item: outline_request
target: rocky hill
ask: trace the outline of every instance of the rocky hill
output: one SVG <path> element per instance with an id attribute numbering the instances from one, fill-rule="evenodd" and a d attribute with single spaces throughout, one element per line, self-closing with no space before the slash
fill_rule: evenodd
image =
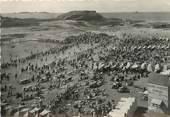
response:
<path id="1" fill-rule="evenodd" d="M 62 20 L 76 20 L 91 21 L 102 21 L 106 19 L 101 15 L 95 11 L 70 11 L 70 12 L 62 14 L 57 17 L 57 19 Z"/>

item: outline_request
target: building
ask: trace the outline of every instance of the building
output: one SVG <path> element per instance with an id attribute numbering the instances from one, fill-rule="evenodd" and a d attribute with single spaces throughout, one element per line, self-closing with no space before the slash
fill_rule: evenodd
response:
<path id="1" fill-rule="evenodd" d="M 161 113 L 170 114 L 170 77 L 169 75 L 165 75 L 156 73 L 151 73 L 150 75 L 149 73 L 148 88 L 148 111 L 151 112 Z"/>
<path id="2" fill-rule="evenodd" d="M 127 98 L 121 98 L 116 107 L 116 108 L 109 112 L 108 117 L 133 117 L 133 115 L 137 108 L 137 102 L 135 98 L 131 97 Z"/>

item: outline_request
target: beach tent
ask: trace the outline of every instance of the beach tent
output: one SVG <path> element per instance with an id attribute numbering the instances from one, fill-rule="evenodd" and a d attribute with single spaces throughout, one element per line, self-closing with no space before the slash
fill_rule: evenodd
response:
<path id="1" fill-rule="evenodd" d="M 153 72 L 152 65 L 150 64 L 148 64 L 147 69 L 148 72 Z"/>
<path id="2" fill-rule="evenodd" d="M 150 45 L 146 48 L 150 49 L 152 46 Z"/>
<path id="3" fill-rule="evenodd" d="M 52 112 L 50 111 L 45 109 L 39 114 L 44 117 L 48 115 L 48 114 Z"/>
<path id="4" fill-rule="evenodd" d="M 125 67 L 126 69 L 130 68 L 131 64 L 132 63 L 128 62 Z"/>
<path id="5" fill-rule="evenodd" d="M 161 70 L 161 68 L 159 64 L 157 64 L 156 63 L 154 72 L 157 72 Z"/>
<path id="6" fill-rule="evenodd" d="M 29 112 L 31 113 L 35 113 L 39 111 L 41 109 L 36 107 Z"/>
<path id="7" fill-rule="evenodd" d="M 99 63 L 98 69 L 100 69 L 104 67 L 104 63 Z"/>
<path id="8" fill-rule="evenodd" d="M 155 49 L 156 46 L 154 45 L 153 44 L 152 49 Z"/>
<path id="9" fill-rule="evenodd" d="M 141 69 L 143 69 L 143 71 L 146 67 L 146 62 L 145 62 L 141 64 Z"/>
<path id="10" fill-rule="evenodd" d="M 142 47 L 143 46 L 139 46 L 138 49 L 141 49 Z"/>
<path id="11" fill-rule="evenodd" d="M 137 63 L 135 63 L 130 67 L 133 69 L 139 68 L 138 67 Z"/>
<path id="12" fill-rule="evenodd" d="M 163 72 L 160 73 L 163 75 L 170 75 L 170 69 L 168 70 L 167 70 Z"/>
<path id="13" fill-rule="evenodd" d="M 96 63 L 93 63 L 93 69 L 96 70 L 98 68 Z"/>
<path id="14" fill-rule="evenodd" d="M 141 47 L 144 49 L 146 49 L 146 46 Z"/>

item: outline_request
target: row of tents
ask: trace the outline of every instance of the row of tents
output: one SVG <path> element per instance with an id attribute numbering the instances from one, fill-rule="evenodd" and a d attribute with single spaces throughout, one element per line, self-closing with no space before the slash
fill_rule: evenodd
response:
<path id="1" fill-rule="evenodd" d="M 158 63 L 157 64 L 153 64 L 145 62 L 141 63 L 133 62 L 119 62 L 114 64 L 113 62 L 109 62 L 108 64 L 102 63 L 104 62 L 100 62 L 98 63 L 94 63 L 93 68 L 95 70 L 97 70 L 98 68 L 98 70 L 110 68 L 113 69 L 129 70 L 142 70 L 150 72 L 156 72 L 167 71 L 169 69 L 168 66 L 169 65 L 162 65 Z"/>
<path id="2" fill-rule="evenodd" d="M 121 48 L 123 50 L 136 50 L 149 49 L 170 49 L 170 45 L 151 45 L 147 46 L 126 46 Z M 113 50 L 121 49 L 119 48 L 121 47 L 116 48 L 118 47 L 112 47 Z"/>

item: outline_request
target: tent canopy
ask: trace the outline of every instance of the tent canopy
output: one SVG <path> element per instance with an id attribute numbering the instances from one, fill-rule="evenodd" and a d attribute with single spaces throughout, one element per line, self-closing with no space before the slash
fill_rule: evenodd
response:
<path id="1" fill-rule="evenodd" d="M 51 111 L 44 109 L 40 114 L 41 116 L 42 114 L 42 116 L 47 114 L 51 112 Z"/>

